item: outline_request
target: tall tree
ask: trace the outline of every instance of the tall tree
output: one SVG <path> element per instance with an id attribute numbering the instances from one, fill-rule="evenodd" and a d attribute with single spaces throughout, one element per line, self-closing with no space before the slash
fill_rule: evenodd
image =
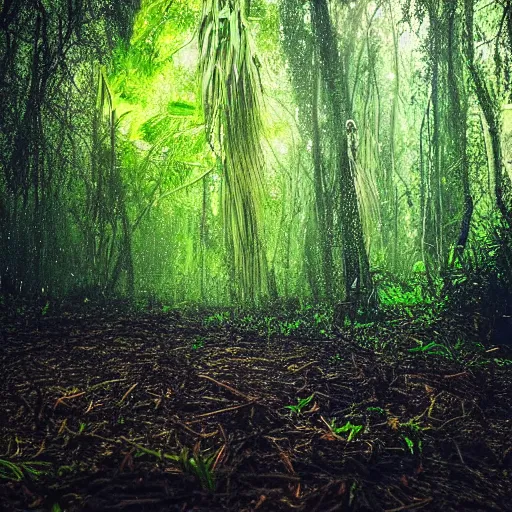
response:
<path id="1" fill-rule="evenodd" d="M 315 203 L 313 217 L 308 223 L 308 241 L 307 256 L 314 267 L 317 253 L 321 272 L 310 272 L 307 277 L 315 300 L 332 300 L 335 287 L 333 252 L 333 189 L 329 186 L 330 178 L 323 153 L 325 141 L 322 132 L 323 127 L 321 121 L 323 107 L 319 55 L 314 47 L 310 23 L 305 20 L 305 4 L 297 0 L 286 0 L 280 4 L 280 16 L 282 24 L 282 45 L 290 70 L 290 76 L 298 112 L 299 127 L 304 146 L 310 141 L 313 170 L 314 196 Z"/>
<path id="2" fill-rule="evenodd" d="M 464 77 L 464 63 L 461 50 L 463 34 L 463 26 L 458 1 L 444 0 L 444 6 L 447 22 L 446 26 L 447 38 L 447 83 L 449 94 L 449 105 L 448 112 L 451 123 L 450 144 L 450 150 L 453 159 L 457 178 L 456 182 L 462 184 L 463 206 L 459 230 L 452 258 L 448 260 L 448 266 L 453 266 L 458 259 L 462 258 L 468 239 L 474 206 L 470 185 L 467 129 L 468 107 L 467 94 Z"/>
<path id="3" fill-rule="evenodd" d="M 212 148 L 221 160 L 224 168 L 223 210 L 228 254 L 233 292 L 240 301 L 254 302 L 273 291 L 269 287 L 266 257 L 260 219 L 262 182 L 263 154 L 260 142 L 261 125 L 260 110 L 260 87 L 257 55 L 252 54 L 249 31 L 245 21 L 243 0 L 204 0 L 199 35 L 201 88 L 208 139 Z"/>
<path id="4" fill-rule="evenodd" d="M 61 258 L 66 231 L 70 232 L 69 217 L 61 215 L 60 209 L 65 209 L 65 184 L 72 156 L 58 155 L 65 146 L 72 146 L 71 154 L 78 146 L 72 129 L 80 122 L 69 118 L 71 90 L 76 95 L 77 84 L 71 68 L 77 71 L 83 63 L 104 58 L 123 37 L 129 39 L 133 16 L 139 4 L 139 0 L 131 0 L 115 6 L 106 0 L 92 3 L 86 0 L 49 2 L 10 0 L 0 5 L 0 109 L 2 120 L 0 127 L 0 188 L 4 199 L 0 214 L 0 282 L 16 292 L 48 293 L 50 284 L 63 283 L 63 274 L 54 263 Z M 57 224 L 61 229 L 57 234 Z"/>
<path id="5" fill-rule="evenodd" d="M 355 182 L 354 168 L 350 160 L 348 134 L 350 127 L 347 123 L 352 119 L 351 102 L 349 87 L 348 64 L 352 56 L 351 46 L 352 42 L 348 41 L 341 58 L 335 29 L 330 16 L 327 0 L 317 0 L 310 3 L 314 43 L 318 53 L 329 127 L 329 134 L 333 145 L 334 165 L 339 185 L 340 195 L 338 209 L 342 241 L 342 254 L 345 290 L 346 298 L 350 301 L 359 301 L 361 294 L 371 296 L 372 290 L 368 256 L 366 250 Z"/>
<path id="6" fill-rule="evenodd" d="M 510 207 L 507 203 L 507 198 L 510 199 L 510 179 L 504 166 L 501 142 L 501 105 L 486 81 L 481 67 L 475 56 L 474 14 L 475 8 L 474 0 L 464 0 L 466 43 L 464 47 L 467 64 L 478 101 L 486 121 L 489 133 L 493 160 L 492 164 L 494 181 L 494 191 L 496 204 L 500 213 L 508 228 L 512 230 L 512 215 Z"/>

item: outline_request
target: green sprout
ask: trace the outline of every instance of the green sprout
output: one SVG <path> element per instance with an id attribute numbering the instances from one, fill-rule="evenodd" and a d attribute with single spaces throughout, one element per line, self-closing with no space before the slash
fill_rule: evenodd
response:
<path id="1" fill-rule="evenodd" d="M 419 432 L 422 428 L 418 423 L 411 419 L 406 423 L 402 423 L 401 426 L 409 429 L 414 432 Z"/>
<path id="2" fill-rule="evenodd" d="M 331 356 L 330 356 L 329 360 L 331 364 L 336 364 L 334 363 L 339 362 L 343 361 L 343 357 L 338 353 Z"/>
<path id="3" fill-rule="evenodd" d="M 281 322 L 280 325 L 280 332 L 285 336 L 290 336 L 294 331 L 298 330 L 301 324 L 301 319 L 296 319 L 298 320 L 287 322 Z"/>
<path id="4" fill-rule="evenodd" d="M 314 396 L 314 393 L 308 397 L 301 399 L 297 399 L 298 401 L 297 405 L 288 405 L 284 407 L 288 409 L 289 409 L 294 413 L 298 415 L 300 415 L 301 414 L 303 409 L 310 403 Z"/>
<path id="5" fill-rule="evenodd" d="M 266 316 L 264 319 L 265 326 L 267 333 L 267 341 L 271 339 L 270 338 L 275 331 L 275 329 L 272 325 L 276 319 L 275 317 L 271 316 Z"/>
<path id="6" fill-rule="evenodd" d="M 419 440 L 416 442 L 407 436 L 404 435 L 402 436 L 410 452 L 410 453 L 414 455 L 415 447 L 417 448 L 419 453 L 423 452 L 422 451 L 422 442 L 423 441 Z"/>
<path id="7" fill-rule="evenodd" d="M 197 337 L 193 343 L 191 348 L 193 349 L 191 350 L 197 350 L 204 347 L 204 343 L 205 339 L 204 337 Z"/>
<path id="8" fill-rule="evenodd" d="M 50 303 L 48 300 L 45 305 L 41 308 L 41 315 L 44 316 L 47 314 L 49 309 Z"/>
<path id="9" fill-rule="evenodd" d="M 349 434 L 347 440 L 348 443 L 357 436 L 359 432 L 363 429 L 363 425 L 354 425 L 349 421 L 344 425 L 340 427 L 336 427 L 336 417 L 331 422 L 329 426 L 332 432 L 337 435 L 348 432 Z"/>
<path id="10" fill-rule="evenodd" d="M 181 451 L 180 455 L 171 455 L 163 454 L 164 458 L 178 462 L 184 472 L 194 475 L 199 481 L 203 488 L 209 491 L 214 491 L 216 486 L 214 471 L 215 461 L 219 452 L 215 453 L 209 457 L 204 457 L 198 450 L 194 450 L 192 456 L 189 456 L 190 450 L 185 446 Z"/>
<path id="11" fill-rule="evenodd" d="M 413 453 L 414 455 L 414 441 L 409 438 L 410 437 L 404 436 L 403 437 L 412 455 Z"/>
<path id="12" fill-rule="evenodd" d="M 453 357 L 449 348 L 444 345 L 433 342 L 423 345 L 423 342 L 418 342 L 421 344 L 416 347 L 408 349 L 409 352 L 414 353 L 422 353 L 430 355 L 441 355 L 449 358 Z"/>
<path id="13" fill-rule="evenodd" d="M 204 489 L 211 491 L 215 491 L 215 481 L 213 469 L 215 459 L 217 454 L 213 454 L 212 456 L 205 458 L 198 452 L 191 457 L 188 457 L 188 448 L 183 448 L 181 456 L 181 461 L 183 469 L 196 476 Z"/>
<path id="14" fill-rule="evenodd" d="M 207 327 L 220 327 L 226 323 L 229 320 L 230 316 L 229 312 L 221 312 L 223 313 L 218 313 L 208 316 L 204 321 L 204 325 Z"/>

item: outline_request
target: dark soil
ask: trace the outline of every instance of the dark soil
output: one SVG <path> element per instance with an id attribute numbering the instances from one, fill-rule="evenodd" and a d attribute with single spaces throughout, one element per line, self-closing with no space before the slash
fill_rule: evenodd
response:
<path id="1" fill-rule="evenodd" d="M 466 318 L 445 318 L 428 325 L 404 319 L 376 327 L 338 333 L 332 340 L 269 338 L 226 327 L 208 330 L 200 320 L 171 314 L 131 313 L 92 309 L 86 312 L 76 311 L 32 314 L 29 310 L 0 314 L 1 327 L 0 508 L 7 511 L 275 511 L 401 511 L 405 510 L 484 511 L 512 510 L 512 385 L 510 349 L 459 343 L 472 338 L 472 322 Z M 412 352 L 408 349 L 435 341 L 449 349 Z M 297 413 L 287 407 L 309 396 L 311 400 Z"/>

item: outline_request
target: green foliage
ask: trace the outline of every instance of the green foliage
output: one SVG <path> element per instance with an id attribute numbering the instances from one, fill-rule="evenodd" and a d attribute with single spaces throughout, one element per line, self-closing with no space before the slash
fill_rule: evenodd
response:
<path id="1" fill-rule="evenodd" d="M 192 304 L 221 309 L 237 305 L 245 311 L 203 321 L 206 327 L 243 327 L 268 337 L 331 337 L 338 328 L 370 329 L 378 301 L 382 316 L 396 314 L 429 325 L 442 307 L 481 311 L 490 323 L 510 309 L 512 282 L 512 238 L 506 211 L 511 209 L 510 157 L 512 145 L 508 87 L 510 47 L 500 24 L 507 14 L 504 2 L 492 2 L 480 11 L 472 1 L 460 5 L 449 33 L 450 1 L 431 13 L 421 1 L 414 9 L 401 2 L 373 11 L 370 2 L 341 2 L 337 9 L 320 9 L 325 3 L 224 0 L 147 0 L 119 3 L 105 11 L 103 3 L 77 3 L 71 11 L 64 0 L 44 1 L 45 44 L 34 44 L 38 21 L 29 2 L 7 11 L 0 32 L 0 46 L 6 64 L 0 90 L 0 281 L 7 292 L 42 297 L 40 316 L 47 316 L 56 299 L 70 293 L 85 303 L 121 295 L 158 297 L 164 313 Z M 348 210 L 360 212 L 366 239 L 359 241 L 341 201 L 347 189 L 339 178 L 348 168 L 353 175 L 358 201 Z M 368 253 L 376 289 L 365 289 L 363 275 L 344 286 L 345 273 Z M 438 52 L 431 51 L 432 30 L 416 30 L 427 11 L 438 24 Z M 411 352 L 449 356 L 458 352 L 435 342 L 412 348 Z M 338 70 L 330 67 L 339 54 L 358 63 L 329 83 Z M 347 152 L 346 117 L 356 117 L 357 131 Z M 474 30 L 480 50 L 473 54 L 463 38 Z M 350 302 L 351 314 L 334 314 L 333 304 Z M 346 27 L 315 38 L 319 20 L 326 27 Z M 474 108 L 482 111 L 491 130 L 484 130 Z M 378 350 L 388 343 L 373 336 L 367 340 Z M 463 217 L 468 197 L 473 200 L 471 219 Z M 58 53 L 65 33 L 70 46 Z M 347 89 L 350 101 L 340 110 Z M 467 241 L 461 229 L 468 221 Z M 315 129 L 321 144 L 313 143 Z M 471 181 L 465 191 L 464 174 Z"/>
<path id="2" fill-rule="evenodd" d="M 203 488 L 213 492 L 215 489 L 215 482 L 213 470 L 213 466 L 215 459 L 215 454 L 208 458 L 203 458 L 200 454 L 196 454 L 194 457 L 190 457 L 184 466 L 188 471 L 197 476 Z"/>
<path id="3" fill-rule="evenodd" d="M 48 462 L 38 461 L 26 461 L 15 463 L 5 459 L 0 459 L 0 477 L 7 480 L 20 481 L 28 477 L 37 479 L 38 477 L 47 473 L 51 469 L 52 464 Z"/>
<path id="4" fill-rule="evenodd" d="M 414 455 L 414 441 L 412 441 L 409 437 L 405 436 L 403 436 L 404 441 L 405 441 L 408 448 L 412 455 L 413 453 Z"/>
<path id="5" fill-rule="evenodd" d="M 197 350 L 204 347 L 205 337 L 199 336 L 197 337 L 196 337 L 194 342 L 193 342 L 191 346 L 192 350 Z"/>
<path id="6" fill-rule="evenodd" d="M 280 309 L 274 308 L 271 315 L 266 307 L 259 309 L 252 309 L 250 314 L 243 308 L 240 313 L 226 311 L 222 311 L 206 315 L 201 322 L 207 328 L 232 327 L 254 332 L 264 336 L 268 339 L 278 336 L 291 337 L 304 336 L 329 337 L 333 331 L 333 311 L 332 306 L 320 305 L 305 305 L 298 308 L 290 310 L 284 308 Z"/>
<path id="7" fill-rule="evenodd" d="M 425 303 L 426 300 L 423 293 L 421 286 L 417 286 L 411 290 L 404 290 L 400 285 L 390 285 L 379 288 L 378 293 L 381 304 L 387 306 L 413 306 Z"/>
<path id="8" fill-rule="evenodd" d="M 355 425 L 348 421 L 345 425 L 337 427 L 336 424 L 336 418 L 332 419 L 330 424 L 330 428 L 334 434 L 338 435 L 342 433 L 349 433 L 347 440 L 348 443 L 355 438 L 363 429 L 363 425 Z"/>
<path id="9" fill-rule="evenodd" d="M 335 364 L 343 361 L 344 359 L 342 355 L 340 354 L 335 354 L 332 356 L 330 356 L 329 361 L 331 364 Z"/>
<path id="10" fill-rule="evenodd" d="M 231 315 L 228 311 L 224 311 L 207 316 L 203 321 L 203 325 L 208 328 L 216 328 L 221 327 L 227 323 L 231 319 Z"/>
<path id="11" fill-rule="evenodd" d="M 416 449 L 418 453 L 422 453 L 423 448 L 423 444 L 421 439 L 416 441 L 405 435 L 401 436 L 405 442 L 408 449 L 413 456 L 415 452 Z"/>
<path id="12" fill-rule="evenodd" d="M 408 349 L 409 352 L 414 353 L 420 353 L 428 355 L 437 355 L 453 359 L 453 354 L 451 350 L 445 345 L 439 343 L 433 342 L 425 343 L 422 341 L 417 341 L 419 346 Z"/>
<path id="13" fill-rule="evenodd" d="M 419 423 L 418 423 L 412 419 L 406 423 L 400 423 L 401 427 L 409 429 L 412 432 L 418 432 L 422 429 Z"/>
<path id="14" fill-rule="evenodd" d="M 261 87 L 257 61 L 252 52 L 251 37 L 243 12 L 244 1 L 204 0 L 199 35 L 201 90 L 208 142 L 217 155 L 223 154 L 222 166 L 224 175 L 223 217 L 226 236 L 227 260 L 231 276 L 237 279 L 237 288 L 232 288 L 232 292 L 242 303 L 253 304 L 269 293 L 269 286 L 261 225 L 261 217 L 263 154 L 260 140 L 262 127 L 260 104 Z"/>
<path id="15" fill-rule="evenodd" d="M 293 413 L 300 415 L 305 407 L 309 405 L 314 396 L 314 393 L 308 397 L 301 399 L 297 399 L 298 402 L 297 405 L 288 405 L 284 407 L 288 409 Z"/>
<path id="16" fill-rule="evenodd" d="M 48 300 L 43 307 L 41 309 L 41 315 L 44 316 L 48 313 L 50 305 L 50 303 Z"/>
<path id="17" fill-rule="evenodd" d="M 292 335 L 300 329 L 302 323 L 302 319 L 297 319 L 293 321 L 284 321 L 280 323 L 280 333 L 284 336 L 290 336 Z"/>
<path id="18" fill-rule="evenodd" d="M 218 454 L 218 452 L 208 457 L 206 457 L 200 453 L 198 449 L 194 450 L 191 455 L 188 448 L 184 447 L 179 456 L 175 456 L 167 455 L 166 458 L 174 460 L 178 462 L 184 472 L 195 476 L 199 481 L 203 489 L 213 492 L 215 490 L 216 484 L 214 472 L 214 464 Z"/>

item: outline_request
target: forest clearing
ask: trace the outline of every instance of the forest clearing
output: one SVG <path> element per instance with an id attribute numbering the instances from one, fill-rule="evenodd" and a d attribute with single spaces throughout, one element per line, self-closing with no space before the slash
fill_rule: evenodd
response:
<path id="1" fill-rule="evenodd" d="M 321 335 L 314 321 L 307 324 L 307 311 L 295 316 L 303 328 L 290 332 L 290 321 L 275 318 L 265 326 L 246 316 L 237 321 L 225 312 L 193 317 L 170 311 L 132 311 L 123 307 L 116 309 L 67 310 L 58 314 L 5 316 L 0 360 L 5 374 L 1 387 L 3 417 L 0 440 L 21 462 L 11 466 L 0 464 L 0 472 L 11 481 L 0 486 L 0 500 L 5 510 L 241 511 L 428 510 L 510 510 L 510 474 L 512 463 L 510 412 L 512 405 L 511 346 L 482 346 L 468 319 L 449 317 L 424 322 L 405 317 L 396 322 L 361 325 Z"/>

